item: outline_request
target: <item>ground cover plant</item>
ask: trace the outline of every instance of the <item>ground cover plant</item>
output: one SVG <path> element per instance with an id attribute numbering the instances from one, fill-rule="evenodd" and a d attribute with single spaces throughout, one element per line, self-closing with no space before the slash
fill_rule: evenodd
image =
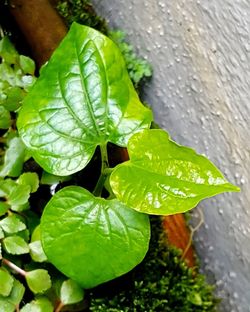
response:
<path id="1" fill-rule="evenodd" d="M 3 111 L 5 125 L 4 140 L 3 171 L 1 184 L 2 210 L 1 226 L 2 232 L 1 242 L 4 250 L 3 265 L 1 275 L 5 283 L 1 290 L 1 298 L 5 311 L 14 311 L 23 298 L 25 280 L 31 293 L 26 298 L 36 298 L 21 309 L 24 311 L 38 308 L 43 311 L 52 311 L 55 305 L 58 312 L 66 305 L 81 302 L 80 310 L 84 308 L 83 293 L 82 288 L 90 288 L 121 275 L 130 270 L 144 258 L 149 245 L 150 231 L 148 214 L 170 214 L 185 211 L 194 207 L 199 200 L 226 191 L 238 190 L 225 180 L 221 173 L 207 160 L 190 149 L 178 145 L 169 139 L 168 134 L 162 130 L 149 130 L 153 114 L 141 104 L 127 73 L 125 64 L 118 48 L 107 38 L 90 28 L 74 24 L 68 35 L 48 63 L 42 70 L 37 82 L 25 98 L 24 105 L 20 113 L 18 107 L 11 108 L 9 115 L 6 103 L 2 105 L 7 112 Z M 39 219 L 29 211 L 28 197 L 38 188 L 38 176 L 34 173 L 25 173 L 21 176 L 23 162 L 32 157 L 49 173 L 43 172 L 40 182 L 61 181 L 86 167 L 97 150 L 101 156 L 101 165 L 100 176 L 93 190 L 84 189 L 78 186 L 69 186 L 56 193 L 45 207 L 39 227 Z M 3 64 L 9 64 L 9 68 L 14 69 L 14 79 L 9 79 L 11 88 L 14 88 L 13 82 L 19 74 L 22 82 L 29 81 L 27 89 L 34 82 L 32 61 L 24 58 L 31 69 L 20 71 L 21 63 L 20 58 L 17 54 L 15 62 L 2 54 Z M 108 142 L 121 146 L 128 146 L 130 160 L 113 168 L 109 167 Z M 13 163 L 19 167 L 14 174 L 4 168 L 11 162 L 6 161 L 7 155 L 16 156 L 19 152 L 9 152 L 11 145 L 8 137 L 12 138 L 14 132 L 23 152 Z M 16 113 L 19 114 L 18 129 L 27 148 L 22 143 L 12 122 Z M 25 267 L 17 256 L 30 254 L 34 262 L 24 259 Z M 68 279 L 48 264 L 47 260 L 72 279 Z M 26 86 L 19 84 L 18 87 L 24 95 Z M 19 277 L 11 275 L 9 269 L 19 273 Z M 10 45 L 2 51 L 11 49 Z M 50 277 L 47 270 L 51 270 Z"/>

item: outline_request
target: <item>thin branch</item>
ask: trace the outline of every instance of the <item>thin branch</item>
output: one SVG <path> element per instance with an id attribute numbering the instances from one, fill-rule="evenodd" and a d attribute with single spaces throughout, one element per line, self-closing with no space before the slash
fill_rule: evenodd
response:
<path id="1" fill-rule="evenodd" d="M 204 223 L 204 215 L 202 211 L 198 206 L 197 209 L 197 210 L 199 214 L 199 220 L 198 224 L 194 227 L 190 226 L 190 233 L 189 240 L 185 249 L 183 253 L 181 258 L 182 260 L 184 259 L 192 244 L 193 238 L 194 235 L 197 230 L 198 232 L 198 230 Z"/>
<path id="2" fill-rule="evenodd" d="M 60 312 L 61 310 L 64 306 L 64 304 L 60 301 L 54 311 L 55 312 Z"/>
<path id="3" fill-rule="evenodd" d="M 2 258 L 2 263 L 4 264 L 19 274 L 25 277 L 27 273 L 19 267 L 15 265 L 15 264 L 8 260 L 4 258 Z"/>

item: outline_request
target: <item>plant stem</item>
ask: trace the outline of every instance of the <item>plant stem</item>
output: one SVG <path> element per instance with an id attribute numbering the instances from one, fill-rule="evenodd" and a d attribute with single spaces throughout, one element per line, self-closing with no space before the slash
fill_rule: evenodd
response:
<path id="1" fill-rule="evenodd" d="M 15 265 L 15 264 L 8 260 L 4 258 L 2 258 L 2 263 L 4 264 L 16 272 L 25 277 L 27 273 L 19 267 Z"/>
<path id="2" fill-rule="evenodd" d="M 108 160 L 107 147 L 107 143 L 100 145 L 101 157 L 101 162 L 102 160 L 101 167 L 101 173 L 97 183 L 93 192 L 94 195 L 96 196 L 100 196 L 102 192 L 103 186 L 107 176 L 108 172 L 109 164 Z"/>
<path id="3" fill-rule="evenodd" d="M 56 306 L 55 311 L 56 312 L 60 312 L 61 310 L 64 306 L 64 304 L 60 301 L 58 305 Z"/>

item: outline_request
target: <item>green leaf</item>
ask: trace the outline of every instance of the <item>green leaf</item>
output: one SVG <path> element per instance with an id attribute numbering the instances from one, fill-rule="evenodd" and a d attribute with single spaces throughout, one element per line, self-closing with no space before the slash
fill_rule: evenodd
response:
<path id="1" fill-rule="evenodd" d="M 71 278 L 84 288 L 90 288 L 115 278 L 129 271 L 142 261 L 147 251 L 150 235 L 150 228 L 148 216 L 136 212 L 116 200 L 106 200 L 102 198 L 97 198 L 83 188 L 75 186 L 71 186 L 63 189 L 56 193 L 47 205 L 43 213 L 41 221 L 41 230 L 42 244 L 46 255 L 51 263 L 67 276 Z"/>
<path id="2" fill-rule="evenodd" d="M 9 296 L 5 299 L 7 299 L 9 303 L 14 304 L 12 305 L 17 306 L 21 301 L 23 297 L 25 291 L 25 287 L 17 280 L 15 278 L 14 281 L 12 289 Z"/>
<path id="3" fill-rule="evenodd" d="M 17 181 L 19 185 L 26 185 L 30 186 L 30 192 L 32 193 L 36 192 L 39 186 L 39 178 L 37 174 L 32 172 L 27 172 L 29 173 L 24 173 L 19 177 Z"/>
<path id="4" fill-rule="evenodd" d="M 29 253 L 29 247 L 27 243 L 26 243 L 24 239 L 18 236 L 11 236 L 3 239 L 3 246 L 6 251 L 11 254 L 15 255 L 19 255 Z"/>
<path id="5" fill-rule="evenodd" d="M 8 176 L 11 177 L 15 177 L 19 176 L 22 170 L 24 158 L 25 156 L 25 147 L 20 138 L 18 137 L 14 137 L 9 141 L 9 145 L 4 158 L 4 162 L 3 166 L 0 167 L 0 177 L 4 177 Z"/>
<path id="6" fill-rule="evenodd" d="M 0 227 L 0 240 L 5 237 L 4 233 L 1 227 Z M 0 250 L 0 258 L 1 258 L 1 250 Z M 0 245 L 0 246 L 2 246 Z M 0 248 L 0 249 L 2 249 Z"/>
<path id="7" fill-rule="evenodd" d="M 0 55 L 6 63 L 13 64 L 15 64 L 17 61 L 19 56 L 16 50 L 13 45 L 8 38 L 8 37 L 4 36 L 3 39 L 0 40 Z"/>
<path id="8" fill-rule="evenodd" d="M 0 295 L 4 296 L 5 297 L 9 295 L 12 289 L 14 281 L 14 279 L 8 271 L 2 268 L 0 268 Z"/>
<path id="9" fill-rule="evenodd" d="M 39 225 L 37 226 L 36 226 L 32 233 L 31 240 L 31 242 L 33 242 L 41 240 L 40 227 L 40 225 Z"/>
<path id="10" fill-rule="evenodd" d="M 53 306 L 51 302 L 45 297 L 41 297 L 37 299 L 32 301 L 32 302 L 25 305 L 20 311 L 21 312 L 53 312 Z"/>
<path id="11" fill-rule="evenodd" d="M 35 64 L 33 60 L 26 56 L 22 55 L 20 55 L 19 60 L 20 66 L 24 73 L 27 74 L 34 75 L 35 68 Z"/>
<path id="12" fill-rule="evenodd" d="M 14 312 L 16 311 L 15 306 L 16 305 L 14 305 L 7 300 L 6 298 L 2 297 L 0 297 L 0 312 Z"/>
<path id="13" fill-rule="evenodd" d="M 17 184 L 15 188 L 13 188 L 8 197 L 8 203 L 11 205 L 17 206 L 26 204 L 30 196 L 30 186 L 28 185 L 19 185 Z"/>
<path id="14" fill-rule="evenodd" d="M 16 233 L 25 229 L 26 229 L 26 225 L 15 215 L 14 214 L 7 217 L 0 221 L 0 227 L 7 233 L 11 234 Z"/>
<path id="15" fill-rule="evenodd" d="M 109 39 L 94 29 L 74 23 L 69 32 L 52 56 L 49 62 L 42 70 L 40 76 L 26 97 L 19 115 L 18 124 L 19 133 L 35 159 L 46 171 L 60 176 L 69 175 L 80 170 L 85 167 L 92 157 L 97 146 L 104 144 L 108 141 L 121 146 L 125 146 L 130 136 L 141 129 L 148 128 L 152 120 L 152 114 L 150 110 L 142 105 L 128 75 L 124 61 L 118 47 Z"/>
<path id="16" fill-rule="evenodd" d="M 68 181 L 71 179 L 71 176 L 64 176 L 64 177 L 51 174 L 45 171 L 43 171 L 42 176 L 40 181 L 42 185 L 43 184 L 52 185 Z"/>
<path id="17" fill-rule="evenodd" d="M 26 273 L 25 277 L 28 285 L 32 292 L 36 294 L 37 293 L 42 293 L 44 292 L 51 287 L 51 280 L 47 270 L 42 269 L 38 269 Z"/>
<path id="18" fill-rule="evenodd" d="M 10 208 L 10 206 L 5 202 L 0 201 L 0 216 L 4 215 Z"/>
<path id="19" fill-rule="evenodd" d="M 11 208 L 12 211 L 21 212 L 29 209 L 30 207 L 29 202 L 24 203 L 26 204 L 14 205 L 12 205 Z"/>
<path id="20" fill-rule="evenodd" d="M 220 172 L 206 157 L 196 154 L 193 149 L 179 145 L 172 141 L 164 130 L 145 130 L 134 135 L 130 140 L 128 145 L 128 149 L 130 160 L 117 166 L 112 173 L 110 179 L 110 184 L 117 198 L 128 206 L 142 212 L 151 214 L 166 215 L 185 212 L 196 206 L 202 199 L 210 197 L 223 192 L 232 191 L 239 191 L 239 188 L 229 183 Z"/>
<path id="21" fill-rule="evenodd" d="M 11 117 L 9 112 L 2 106 L 0 106 L 0 129 L 8 129 L 10 127 L 11 123 Z"/>
<path id="22" fill-rule="evenodd" d="M 62 285 L 60 291 L 60 298 L 61 302 L 65 305 L 74 304 L 79 302 L 83 300 L 84 296 L 84 292 L 82 288 L 74 281 L 70 279 L 67 280 L 62 283 Z"/>
<path id="23" fill-rule="evenodd" d="M 9 111 L 15 111 L 19 108 L 24 97 L 25 93 L 21 88 L 16 86 L 17 87 L 9 87 L 8 89 L 4 90 L 5 97 L 4 102 L 2 99 L 2 103 L 5 108 Z"/>
<path id="24" fill-rule="evenodd" d="M 203 304 L 201 295 L 197 292 L 191 292 L 188 296 L 188 298 L 187 298 L 189 302 L 190 302 L 194 305 L 198 306 L 202 306 L 202 304 Z"/>
<path id="25" fill-rule="evenodd" d="M 40 239 L 39 241 L 35 241 L 29 244 L 30 250 L 30 254 L 33 261 L 38 262 L 43 262 L 47 260 L 47 258 L 43 250 Z"/>
<path id="26" fill-rule="evenodd" d="M 0 176 L 0 197 L 7 199 L 7 198 L 12 191 L 16 188 L 17 184 L 11 179 L 2 179 Z"/>

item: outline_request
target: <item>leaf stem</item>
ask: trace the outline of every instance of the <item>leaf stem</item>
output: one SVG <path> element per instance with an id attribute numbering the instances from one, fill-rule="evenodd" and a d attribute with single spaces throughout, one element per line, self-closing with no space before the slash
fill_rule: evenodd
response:
<path id="1" fill-rule="evenodd" d="M 101 157 L 101 162 L 102 160 L 101 167 L 101 173 L 94 190 L 93 193 L 96 196 L 100 196 L 102 192 L 104 183 L 105 183 L 106 178 L 110 170 L 109 166 L 107 150 L 107 143 L 100 145 Z"/>
<path id="2" fill-rule="evenodd" d="M 8 260 L 4 258 L 2 258 L 2 263 L 4 264 L 16 272 L 25 277 L 27 273 L 19 267 L 15 265 L 15 264 Z"/>
<path id="3" fill-rule="evenodd" d="M 55 310 L 55 312 L 60 312 L 63 307 L 64 307 L 64 304 L 60 301 L 56 307 Z"/>

